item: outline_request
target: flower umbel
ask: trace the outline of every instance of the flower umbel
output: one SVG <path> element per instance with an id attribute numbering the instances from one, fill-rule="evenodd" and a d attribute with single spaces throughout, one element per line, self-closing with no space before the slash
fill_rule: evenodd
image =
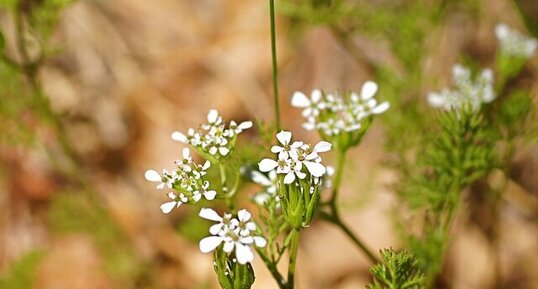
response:
<path id="1" fill-rule="evenodd" d="M 213 251 L 223 243 L 222 250 L 228 254 L 234 253 L 238 263 L 243 264 L 252 262 L 254 257 L 251 247 L 253 245 L 260 247 L 265 247 L 267 242 L 264 238 L 255 234 L 256 228 L 256 224 L 251 220 L 251 214 L 245 209 L 239 211 L 237 219 L 233 217 L 232 214 L 226 213 L 222 217 L 212 209 L 206 208 L 202 208 L 198 216 L 218 223 L 210 227 L 211 236 L 205 238 L 200 241 L 199 246 L 201 252 L 208 253 Z"/>
<path id="2" fill-rule="evenodd" d="M 241 133 L 244 130 L 252 127 L 252 121 L 246 121 L 239 124 L 232 120 L 227 128 L 225 123 L 217 110 L 213 109 L 208 112 L 207 119 L 208 123 L 201 125 L 198 130 L 191 128 L 188 130 L 186 135 L 178 131 L 172 133 L 171 138 L 174 140 L 191 145 L 201 154 L 205 157 L 213 161 L 218 161 L 229 156 L 235 145 L 237 135 Z"/>
<path id="3" fill-rule="evenodd" d="M 169 213 L 174 208 L 186 203 L 194 203 L 199 201 L 203 197 L 208 200 L 213 200 L 216 195 L 216 191 L 209 189 L 210 184 L 207 180 L 203 180 L 207 170 L 211 165 L 209 161 L 205 161 L 203 165 L 196 164 L 192 159 L 189 148 L 183 148 L 183 159 L 175 161 L 177 168 L 171 171 L 165 170 L 160 174 L 154 170 L 147 170 L 144 177 L 149 181 L 160 183 L 156 188 L 161 189 L 167 188 L 175 190 L 177 193 L 170 192 L 166 195 L 172 200 L 161 205 L 161 210 L 165 213 Z"/>
<path id="4" fill-rule="evenodd" d="M 383 113 L 390 107 L 388 102 L 378 103 L 374 96 L 378 89 L 377 84 L 371 81 L 368 81 L 363 84 L 360 94 L 355 92 L 347 93 L 341 93 L 325 94 L 319 90 L 312 91 L 310 98 L 301 92 L 295 92 L 292 97 L 291 102 L 293 107 L 303 108 L 302 116 L 307 119 L 303 126 L 306 130 L 318 130 L 327 136 L 332 136 L 361 129 L 363 121 L 370 116 Z"/>
<path id="5" fill-rule="evenodd" d="M 261 172 L 269 172 L 275 170 L 277 174 L 285 174 L 284 181 L 285 184 L 290 184 L 294 182 L 296 178 L 305 179 L 308 172 L 311 176 L 319 178 L 325 174 L 326 168 L 321 163 L 321 157 L 319 157 L 318 152 L 328 152 L 331 148 L 331 144 L 325 141 L 320 142 L 314 146 L 300 142 L 295 142 L 291 143 L 292 132 L 284 131 L 280 131 L 276 136 L 282 146 L 273 146 L 271 151 L 278 154 L 277 160 L 266 158 L 259 163 L 259 168 Z"/>

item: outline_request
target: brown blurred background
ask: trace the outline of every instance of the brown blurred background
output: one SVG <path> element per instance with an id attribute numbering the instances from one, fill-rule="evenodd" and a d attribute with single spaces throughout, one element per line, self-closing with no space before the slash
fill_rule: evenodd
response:
<path id="1" fill-rule="evenodd" d="M 179 155 L 182 145 L 169 139 L 173 130 L 183 131 L 204 121 L 209 108 L 217 108 L 227 120 L 259 119 L 268 122 L 273 120 L 268 1 L 210 0 L 117 0 L 101 1 L 79 0 L 62 10 L 51 37 L 50 46 L 56 49 L 39 68 L 38 79 L 62 128 L 63 140 L 51 126 L 33 118 L 32 111 L 23 109 L 17 120 L 30 127 L 39 145 L 16 145 L 2 143 L 0 147 L 0 271 L 5 288 L 65 289 L 130 288 L 217 288 L 210 255 L 199 253 L 195 236 L 189 233 L 198 224 L 189 216 L 197 213 L 184 207 L 164 216 L 158 208 L 166 197 L 142 176 L 147 168 L 168 168 Z M 318 137 L 304 131 L 299 120 L 300 112 L 290 107 L 288 98 L 294 90 L 327 89 L 359 89 L 363 82 L 373 77 L 372 65 L 381 63 L 399 70 L 402 65 L 385 40 L 366 36 L 359 30 L 345 41 L 325 25 L 298 25 L 283 13 L 278 20 L 278 45 L 283 123 L 299 137 L 314 140 Z M 377 122 L 359 149 L 354 149 L 346 170 L 342 204 L 345 219 L 374 250 L 401 245 L 391 224 L 394 201 L 391 185 L 396 179 L 395 172 L 385 165 L 384 132 L 382 122 Z M 426 75 L 439 77 L 435 88 L 448 83 L 451 66 L 458 61 L 462 50 L 470 51 L 485 65 L 492 64 L 495 45 L 493 27 L 500 20 L 526 32 L 521 12 L 509 0 L 483 0 L 478 2 L 479 14 L 470 14 L 457 10 L 447 15 L 439 26 L 427 31 L 425 54 L 419 65 Z M 298 288 L 362 288 L 370 281 L 368 261 L 337 229 L 316 221 L 303 235 L 299 257 Z M 538 221 L 509 205 L 503 212 L 503 237 L 501 243 L 504 279 L 513 279 L 512 288 L 538 288 Z M 447 260 L 452 264 L 449 274 L 453 288 L 491 288 L 494 282 L 491 251 L 484 236 L 474 226 L 466 225 L 468 216 L 462 213 Z M 538 191 L 538 146 L 517 153 L 520 182 L 512 189 L 522 191 L 532 211 L 536 206 Z M 13 39 L 14 16 L 3 10 L 0 14 L 0 26 L 5 33 L 7 53 L 19 59 Z M 258 258 L 254 265 L 257 275 L 254 288 L 277 288 Z M 526 79 L 537 95 L 538 60 L 536 56 L 526 68 Z M 532 18 L 538 15 L 537 1 L 520 1 Z M 433 85 L 425 84 L 413 101 L 424 104 L 425 94 Z M 255 141 L 255 132 L 251 131 L 242 137 L 244 142 Z M 245 191 L 255 192 L 257 187 L 250 185 Z M 11 131 L 5 130 L 4 138 L 10 139 Z M 434 1 L 425 1 L 431 5 L 442 5 Z M 384 99 L 382 86 L 378 98 Z"/>

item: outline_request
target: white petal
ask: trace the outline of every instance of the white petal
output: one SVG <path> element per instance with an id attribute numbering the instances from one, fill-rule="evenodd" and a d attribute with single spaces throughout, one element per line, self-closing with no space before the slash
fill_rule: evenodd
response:
<path id="1" fill-rule="evenodd" d="M 263 237 L 255 236 L 256 237 L 252 237 L 254 238 L 254 242 L 257 247 L 265 247 L 267 243 L 267 242 Z"/>
<path id="2" fill-rule="evenodd" d="M 271 147 L 271 152 L 274 153 L 278 153 L 284 150 L 282 147 L 275 145 Z"/>
<path id="3" fill-rule="evenodd" d="M 251 174 L 251 179 L 255 182 L 263 186 L 270 186 L 272 185 L 272 181 L 270 180 L 264 175 L 257 171 L 252 171 Z"/>
<path id="4" fill-rule="evenodd" d="M 222 217 L 219 216 L 217 212 L 212 209 L 208 208 L 202 208 L 199 213 L 199 216 L 205 219 L 214 221 L 218 221 L 218 222 L 222 221 Z"/>
<path id="5" fill-rule="evenodd" d="M 176 195 L 172 192 L 169 192 L 167 195 L 169 198 L 175 200 L 176 199 Z"/>
<path id="6" fill-rule="evenodd" d="M 311 175 L 315 176 L 316 177 L 322 177 L 326 170 L 324 166 L 322 164 L 314 162 L 306 161 L 304 163 Z"/>
<path id="7" fill-rule="evenodd" d="M 433 107 L 441 107 L 445 105 L 445 99 L 441 94 L 435 93 L 429 93 L 427 99 L 429 104 Z"/>
<path id="8" fill-rule="evenodd" d="M 310 101 L 306 95 L 304 93 L 297 91 L 292 95 L 291 104 L 293 106 L 302 108 L 307 107 L 310 105 Z"/>
<path id="9" fill-rule="evenodd" d="M 201 199 L 202 195 L 197 191 L 193 194 L 192 199 L 196 202 L 197 202 Z"/>
<path id="10" fill-rule="evenodd" d="M 190 152 L 189 148 L 185 148 L 182 150 L 182 154 L 184 159 L 188 159 L 190 156 Z"/>
<path id="11" fill-rule="evenodd" d="M 188 138 L 182 133 L 178 131 L 176 131 L 171 134 L 171 138 L 176 141 L 184 143 L 188 143 Z"/>
<path id="12" fill-rule="evenodd" d="M 375 114 L 379 114 L 385 112 L 390 106 L 388 102 L 383 102 L 375 107 L 372 111 Z"/>
<path id="13" fill-rule="evenodd" d="M 240 243 L 236 243 L 236 248 L 235 252 L 237 259 L 239 263 L 245 265 L 243 264 L 249 263 L 253 261 L 253 253 L 250 247 L 246 245 L 244 245 Z"/>
<path id="14" fill-rule="evenodd" d="M 148 170 L 145 172 L 145 176 L 146 180 L 154 182 L 159 182 L 163 179 L 162 178 L 155 170 Z"/>
<path id="15" fill-rule="evenodd" d="M 279 163 L 272 159 L 265 158 L 258 164 L 260 172 L 267 172 L 271 171 L 277 167 Z"/>
<path id="16" fill-rule="evenodd" d="M 500 23 L 495 26 L 495 33 L 498 39 L 504 39 L 510 34 L 509 29 L 507 25 L 503 23 Z"/>
<path id="17" fill-rule="evenodd" d="M 215 155 L 217 151 L 217 148 L 214 146 L 209 149 L 209 153 L 212 155 Z"/>
<path id="18" fill-rule="evenodd" d="M 292 133 L 287 131 L 280 131 L 276 136 L 279 141 L 282 145 L 285 145 L 289 143 L 291 139 L 292 135 Z"/>
<path id="19" fill-rule="evenodd" d="M 240 130 L 244 130 L 252 127 L 253 125 L 252 121 L 247 121 L 240 123 L 238 127 Z"/>
<path id="20" fill-rule="evenodd" d="M 371 81 L 366 81 L 363 85 L 361 89 L 361 97 L 364 101 L 365 100 L 372 98 L 377 91 L 378 90 L 378 86 L 375 82 Z"/>
<path id="21" fill-rule="evenodd" d="M 250 231 L 255 231 L 256 229 L 256 225 L 255 223 L 251 221 L 251 222 L 246 223 L 245 228 Z"/>
<path id="22" fill-rule="evenodd" d="M 314 151 L 319 152 L 326 152 L 331 150 L 332 144 L 328 142 L 324 141 L 321 141 L 315 145 L 314 150 Z"/>
<path id="23" fill-rule="evenodd" d="M 217 121 L 218 115 L 218 111 L 214 109 L 211 109 L 208 114 L 207 117 L 208 122 L 211 123 L 215 123 Z"/>
<path id="24" fill-rule="evenodd" d="M 290 184 L 294 182 L 295 178 L 295 175 L 293 171 L 291 171 L 287 173 L 284 179 L 284 183 L 286 184 Z"/>
<path id="25" fill-rule="evenodd" d="M 175 201 L 171 201 L 173 202 L 168 202 L 161 205 L 160 208 L 162 212 L 166 214 L 170 213 L 172 209 L 176 206 L 177 202 Z"/>
<path id="26" fill-rule="evenodd" d="M 222 229 L 224 225 L 223 223 L 218 223 L 213 225 L 209 228 L 209 232 L 214 235 L 217 235 Z"/>
<path id="27" fill-rule="evenodd" d="M 306 177 L 306 173 L 304 173 L 300 171 L 295 171 L 296 174 L 299 179 L 304 179 Z"/>
<path id="28" fill-rule="evenodd" d="M 208 200 L 212 200 L 214 199 L 216 195 L 216 191 L 212 190 L 211 191 L 207 191 L 203 194 L 206 199 Z"/>
<path id="29" fill-rule="evenodd" d="M 219 147 L 219 151 L 221 155 L 226 156 L 229 152 L 230 150 L 226 147 Z"/>
<path id="30" fill-rule="evenodd" d="M 229 241 L 225 241 L 225 243 L 223 247 L 223 250 L 227 253 L 229 253 L 233 251 L 234 247 L 234 242 L 230 240 Z"/>
<path id="31" fill-rule="evenodd" d="M 322 96 L 322 92 L 318 89 L 314 89 L 316 90 L 313 90 L 311 94 L 311 98 L 313 103 L 317 103 L 321 100 Z"/>
<path id="32" fill-rule="evenodd" d="M 211 236 L 205 238 L 200 241 L 199 246 L 201 252 L 204 253 L 208 253 L 212 251 L 220 245 L 223 240 L 222 237 L 216 236 Z"/>
<path id="33" fill-rule="evenodd" d="M 315 124 L 310 122 L 305 123 L 303 124 L 303 128 L 310 131 L 315 129 Z"/>
<path id="34" fill-rule="evenodd" d="M 243 209 L 238 212 L 238 218 L 240 222 L 248 222 L 246 221 L 250 220 L 251 216 L 250 212 L 249 212 L 245 209 Z"/>
<path id="35" fill-rule="evenodd" d="M 206 160 L 203 166 L 202 165 L 202 170 L 207 170 L 211 165 L 210 161 Z"/>

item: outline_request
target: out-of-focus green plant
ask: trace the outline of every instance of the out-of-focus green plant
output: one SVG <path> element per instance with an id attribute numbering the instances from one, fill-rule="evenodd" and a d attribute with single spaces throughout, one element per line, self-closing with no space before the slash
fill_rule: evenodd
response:
<path id="1" fill-rule="evenodd" d="M 37 267 L 44 255 L 44 252 L 40 251 L 32 251 L 27 253 L 18 259 L 9 269 L 4 275 L 0 276 L 0 288 L 19 289 L 24 289 L 31 288 L 33 284 Z"/>

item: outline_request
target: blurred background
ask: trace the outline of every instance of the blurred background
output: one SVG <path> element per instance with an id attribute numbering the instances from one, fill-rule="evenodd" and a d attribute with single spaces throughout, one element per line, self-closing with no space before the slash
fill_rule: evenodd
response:
<path id="1" fill-rule="evenodd" d="M 217 108 L 226 120 L 273 122 L 269 18 L 268 1 L 210 0 L 0 0 L 0 20 L 2 59 L 0 66 L 0 287 L 9 289 L 162 288 L 218 288 L 210 256 L 199 252 L 197 242 L 208 226 L 198 221 L 195 208 L 181 208 L 165 216 L 158 207 L 167 197 L 143 178 L 145 169 L 169 168 L 184 146 L 170 139 L 170 132 L 198 126 L 210 108 Z M 277 38 L 280 74 L 281 106 L 284 126 L 300 138 L 315 141 L 319 136 L 301 129 L 300 112 L 288 104 L 294 90 L 309 91 L 314 88 L 359 90 L 363 82 L 371 79 L 380 83 L 378 99 L 391 101 L 392 109 L 377 121 L 360 147 L 352 150 L 344 178 L 342 208 L 345 219 L 373 250 L 402 246 L 393 225 L 395 200 L 394 187 L 399 172 L 389 164 L 394 152 L 387 146 L 406 125 L 411 129 L 402 138 L 412 138 L 421 132 L 405 120 L 409 112 L 427 111 L 426 93 L 449 84 L 452 64 L 470 58 L 483 67 L 493 67 L 496 45 L 494 25 L 502 21 L 528 35 L 538 36 L 538 3 L 534 0 L 377 0 L 373 1 L 277 0 Z M 475 220 L 485 216 L 464 210 L 458 215 L 454 237 L 446 257 L 447 288 L 538 288 L 538 146 L 536 141 L 518 148 L 514 158 L 510 186 L 513 198 L 503 202 L 500 245 L 494 250 Z M 336 228 L 316 221 L 303 235 L 298 262 L 298 288 L 363 288 L 370 280 L 368 260 Z M 514 84 L 528 88 L 536 98 L 538 90 L 538 57 L 533 57 Z M 254 265 L 258 277 L 253 288 L 273 288 L 277 287 L 258 258 Z M 255 128 L 240 136 L 245 147 L 261 144 Z M 492 260 L 497 253 L 502 260 L 502 284 L 497 283 Z M 245 204 L 258 187 L 244 183 Z"/>

